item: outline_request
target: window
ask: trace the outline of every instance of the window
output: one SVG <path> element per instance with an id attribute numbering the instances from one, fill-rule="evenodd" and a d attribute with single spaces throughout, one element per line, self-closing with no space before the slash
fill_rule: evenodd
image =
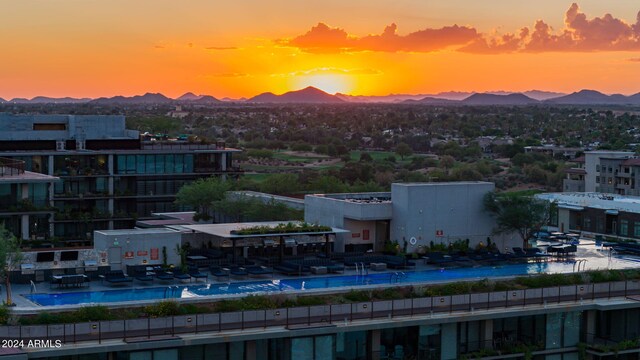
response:
<path id="1" fill-rule="evenodd" d="M 585 230 L 589 230 L 591 227 L 591 218 L 589 217 L 585 217 L 583 220 L 583 227 Z"/>
<path id="2" fill-rule="evenodd" d="M 63 131 L 67 129 L 65 123 L 42 123 L 40 124 L 33 124 L 33 130 L 40 131 L 56 131 L 63 130 Z"/>
<path id="3" fill-rule="evenodd" d="M 600 165 L 596 165 L 596 172 L 600 172 Z"/>
<path id="4" fill-rule="evenodd" d="M 620 225 L 619 234 L 623 236 L 628 236 L 628 220 L 624 219 L 620 220 Z"/>
<path id="5" fill-rule="evenodd" d="M 598 175 L 596 178 L 596 183 L 600 183 L 600 178 Z"/>
<path id="6" fill-rule="evenodd" d="M 634 237 L 640 237 L 640 222 L 634 222 Z"/>

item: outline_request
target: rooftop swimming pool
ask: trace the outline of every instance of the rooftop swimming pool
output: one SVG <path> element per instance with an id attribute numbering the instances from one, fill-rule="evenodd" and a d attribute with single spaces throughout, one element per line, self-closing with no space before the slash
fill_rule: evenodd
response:
<path id="1" fill-rule="evenodd" d="M 421 284 L 478 278 L 504 277 L 545 273 L 570 273 L 574 271 L 577 264 L 573 262 L 546 262 L 462 268 L 397 272 L 373 273 L 366 275 L 323 276 L 247 281 L 226 283 L 179 285 L 145 288 L 134 288 L 100 291 L 27 294 L 23 296 L 37 305 L 46 306 L 115 303 L 168 299 L 207 298 L 215 299 L 230 295 L 277 293 L 285 291 L 303 292 L 313 290 L 335 290 L 373 285 Z M 638 266 L 638 259 L 627 257 L 616 257 L 614 261 L 610 259 L 606 265 L 599 268 L 629 268 Z M 598 264 L 587 264 L 586 268 L 594 270 Z"/>

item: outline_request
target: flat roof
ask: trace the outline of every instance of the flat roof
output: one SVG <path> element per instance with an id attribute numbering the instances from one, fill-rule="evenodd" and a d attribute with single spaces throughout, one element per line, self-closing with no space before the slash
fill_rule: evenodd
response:
<path id="1" fill-rule="evenodd" d="M 626 196 L 614 194 L 593 192 L 567 192 L 565 193 L 546 193 L 534 195 L 537 198 L 550 201 L 555 201 L 559 207 L 564 208 L 575 209 L 587 207 L 608 210 L 615 210 L 636 213 L 640 213 L 640 197 L 634 196 Z"/>
<path id="2" fill-rule="evenodd" d="M 349 231 L 344 229 L 332 227 L 332 231 L 305 232 L 285 233 L 268 233 L 262 234 L 240 235 L 231 234 L 231 231 L 244 229 L 253 227 L 262 226 L 274 227 L 281 224 L 293 223 L 296 224 L 302 224 L 302 221 L 290 221 L 286 222 L 280 221 L 272 221 L 268 222 L 231 223 L 215 224 L 184 225 L 181 227 L 223 238 L 231 239 L 264 237 L 285 236 L 308 235 L 319 235 L 341 233 L 348 233 Z"/>
<path id="3" fill-rule="evenodd" d="M 394 183 L 391 185 L 410 186 L 436 186 L 457 185 L 466 185 L 485 184 L 489 184 L 493 185 L 493 183 L 488 181 L 449 181 L 445 182 L 414 182 L 398 183 Z"/>
<path id="4" fill-rule="evenodd" d="M 107 230 L 96 230 L 95 233 L 97 233 L 109 236 L 120 236 L 133 235 L 154 234 L 174 234 L 179 232 L 172 229 L 164 228 L 150 228 L 146 229 L 138 228 L 131 229 Z"/>

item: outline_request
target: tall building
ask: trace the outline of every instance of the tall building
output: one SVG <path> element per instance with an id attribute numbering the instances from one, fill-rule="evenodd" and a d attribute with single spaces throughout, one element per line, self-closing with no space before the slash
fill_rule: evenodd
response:
<path id="1" fill-rule="evenodd" d="M 574 162 L 576 165 L 566 171 L 567 175 L 563 182 L 563 191 L 568 192 L 592 192 L 615 193 L 623 195 L 640 195 L 640 187 L 631 184 L 631 173 L 630 168 L 640 166 L 640 162 L 635 161 L 634 157 L 634 153 L 622 151 L 600 151 L 589 151 L 585 152 L 583 157 L 576 158 Z M 640 172 L 635 172 L 633 177 L 637 173 L 640 177 Z"/>
<path id="2" fill-rule="evenodd" d="M 132 228 L 137 219 L 151 218 L 151 212 L 163 212 L 176 210 L 175 195 L 180 187 L 197 179 L 212 176 L 236 175 L 240 171 L 232 166 L 232 154 L 238 150 L 226 148 L 224 143 L 205 144 L 182 141 L 144 141 L 137 131 L 126 129 L 124 116 L 69 115 L 22 115 L 0 114 L 0 156 L 24 162 L 24 170 L 51 176 L 47 183 L 33 188 L 30 201 L 36 209 L 49 209 L 50 215 L 41 217 L 38 223 L 37 237 L 58 246 L 89 243 L 93 230 Z M 53 181 L 55 176 L 61 181 Z"/>

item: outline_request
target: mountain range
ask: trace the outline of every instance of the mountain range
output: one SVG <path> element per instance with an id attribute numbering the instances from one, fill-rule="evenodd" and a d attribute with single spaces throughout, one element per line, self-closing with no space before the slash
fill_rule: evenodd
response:
<path id="1" fill-rule="evenodd" d="M 332 104 L 349 103 L 393 103 L 439 105 L 505 105 L 509 106 L 520 105 L 551 105 L 555 104 L 568 105 L 640 105 L 640 93 L 628 96 L 617 94 L 608 95 L 594 90 L 582 90 L 569 94 L 535 90 L 518 93 L 499 91 L 481 93 L 463 92 L 443 92 L 435 94 L 392 94 L 384 96 L 357 96 L 338 93 L 332 95 L 314 87 L 308 87 L 303 89 L 278 95 L 269 92 L 263 93 L 248 99 L 243 98 L 237 99 L 224 98 L 220 100 L 210 95 L 199 95 L 189 92 L 174 99 L 168 97 L 160 93 L 149 93 L 128 97 L 123 96 L 105 97 L 95 99 L 66 97 L 58 98 L 39 96 L 31 99 L 17 98 L 9 100 L 0 99 L 0 103 L 27 104 L 77 104 L 86 103 L 100 105 L 169 104 L 197 104 L 208 105 L 229 102 L 268 103 L 306 103 L 311 104 L 328 103 Z"/>

